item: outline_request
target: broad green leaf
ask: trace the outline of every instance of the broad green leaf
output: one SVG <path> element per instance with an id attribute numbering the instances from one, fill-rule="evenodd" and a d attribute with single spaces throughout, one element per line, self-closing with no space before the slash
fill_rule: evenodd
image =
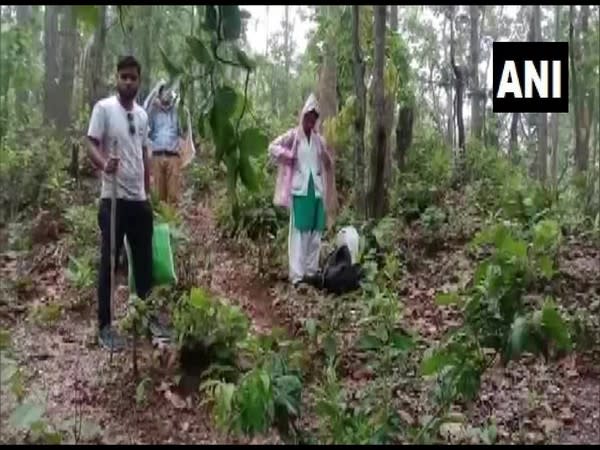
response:
<path id="1" fill-rule="evenodd" d="M 206 5 L 205 22 L 205 27 L 209 30 L 215 32 L 217 31 L 217 11 L 215 6 L 210 5 Z"/>
<path id="2" fill-rule="evenodd" d="M 436 295 L 435 300 L 436 304 L 441 305 L 450 305 L 457 304 L 462 302 L 462 298 L 459 294 L 455 292 L 450 292 L 452 293 L 440 293 Z"/>
<path id="3" fill-rule="evenodd" d="M 186 41 L 192 53 L 197 62 L 201 64 L 207 64 L 212 62 L 212 56 L 205 46 L 203 42 L 199 39 L 195 37 L 191 36 L 187 36 Z"/>
<path id="4" fill-rule="evenodd" d="M 240 38 L 241 32 L 241 19 L 239 6 L 235 5 L 224 5 L 219 7 L 219 11 L 221 15 L 222 19 L 222 28 L 223 38 L 226 40 L 235 40 Z"/>
<path id="5" fill-rule="evenodd" d="M 295 375 L 284 375 L 278 378 L 278 383 L 285 388 L 284 390 L 289 393 L 298 392 L 302 389 L 302 383 L 299 377 Z"/>
<path id="6" fill-rule="evenodd" d="M 542 315 L 542 326 L 547 336 L 551 337 L 557 344 L 560 349 L 569 349 L 571 345 L 571 341 L 567 325 L 562 318 L 553 302 L 548 299 L 543 306 Z"/>
<path id="7" fill-rule="evenodd" d="M 42 439 L 44 444 L 51 445 L 60 445 L 62 442 L 62 434 L 59 432 L 46 432 L 41 436 L 41 440 Z M 83 429 L 81 433 L 83 436 Z M 88 439 L 86 440 L 90 440 L 92 439 Z"/>
<path id="8" fill-rule="evenodd" d="M 522 316 L 518 316 L 514 321 L 511 327 L 509 342 L 509 352 L 510 358 L 516 358 L 523 352 L 527 345 L 527 341 L 530 336 L 530 327 L 526 318 Z"/>
<path id="9" fill-rule="evenodd" d="M 497 434 L 497 428 L 495 424 L 493 424 L 489 426 L 480 431 L 480 437 L 485 445 L 492 445 L 496 442 Z"/>
<path id="10" fill-rule="evenodd" d="M 386 328 L 383 324 L 380 324 L 376 327 L 374 335 L 382 342 L 387 342 L 389 337 L 388 332 Z"/>
<path id="11" fill-rule="evenodd" d="M 496 225 L 478 232 L 473 239 L 470 244 L 470 246 L 477 247 L 495 242 L 501 241 L 507 230 L 501 225 Z"/>
<path id="12" fill-rule="evenodd" d="M 307 319 L 304 325 L 305 328 L 310 338 L 313 339 L 315 338 L 317 331 L 317 325 L 315 320 L 313 319 Z"/>
<path id="13" fill-rule="evenodd" d="M 551 279 L 554 274 L 553 262 L 551 258 L 547 255 L 542 255 L 537 258 L 537 262 L 540 270 L 543 276 L 547 279 Z"/>
<path id="14" fill-rule="evenodd" d="M 13 377 L 19 370 L 17 364 L 14 360 L 8 358 L 3 355 L 2 354 L 0 362 L 1 362 L 0 369 L 0 385 L 5 385 L 12 381 Z"/>
<path id="15" fill-rule="evenodd" d="M 264 391 L 264 392 L 268 392 L 270 389 L 271 385 L 271 381 L 269 376 L 266 372 L 262 371 L 260 374 L 260 380 L 261 380 Z"/>
<path id="16" fill-rule="evenodd" d="M 81 421 L 81 433 L 80 437 L 84 442 L 86 441 L 88 442 L 100 438 L 103 434 L 103 430 L 97 423 L 86 420 Z"/>
<path id="17" fill-rule="evenodd" d="M 237 177 L 239 166 L 239 161 L 236 152 L 229 152 L 224 155 L 224 161 L 227 168 L 228 175 L 234 175 Z M 229 187 L 233 188 L 236 186 L 232 185 Z"/>
<path id="18" fill-rule="evenodd" d="M 475 366 L 464 361 L 462 366 L 457 370 L 456 387 L 458 392 L 468 401 L 474 399 L 479 391 L 481 379 L 481 371 Z"/>
<path id="19" fill-rule="evenodd" d="M 190 304 L 196 308 L 200 309 L 204 309 L 209 303 L 209 298 L 207 293 L 203 289 L 199 288 L 193 288 L 191 291 L 189 300 Z"/>
<path id="20" fill-rule="evenodd" d="M 146 395 L 147 385 L 151 384 L 151 379 L 146 377 L 137 385 L 136 390 L 136 402 L 139 406 L 140 405 L 144 403 L 146 399 Z"/>
<path id="21" fill-rule="evenodd" d="M 60 432 L 50 433 L 48 431 L 48 426 L 42 419 L 33 423 L 29 428 L 29 437 L 31 442 L 37 444 L 51 444 L 55 442 L 57 434 L 59 438 L 58 444 L 62 441 Z M 68 432 L 72 432 L 74 425 L 70 425 L 72 426 L 68 429 L 64 429 Z"/>
<path id="22" fill-rule="evenodd" d="M 453 361 L 452 355 L 442 350 L 439 350 L 434 352 L 428 357 L 423 360 L 421 364 L 421 373 L 425 376 L 433 375 L 438 372 L 444 367 L 452 363 Z"/>
<path id="23" fill-rule="evenodd" d="M 404 351 L 406 351 L 414 347 L 414 341 L 412 337 L 399 331 L 395 330 L 390 335 L 390 343 L 392 348 Z"/>
<path id="24" fill-rule="evenodd" d="M 268 138 L 257 128 L 247 128 L 241 134 L 239 144 L 241 155 L 248 157 L 250 156 L 257 157 L 262 153 L 266 151 L 268 144 Z"/>
<path id="25" fill-rule="evenodd" d="M 277 397 L 276 397 L 275 401 L 279 404 L 284 407 L 288 414 L 295 416 L 298 416 L 299 404 L 295 399 L 288 395 L 283 394 Z"/>
<path id="26" fill-rule="evenodd" d="M 519 260 L 524 260 L 527 256 L 527 243 L 520 240 L 516 240 L 509 236 L 507 236 L 499 247 L 499 249 L 502 253 L 508 257 L 515 258 Z"/>
<path id="27" fill-rule="evenodd" d="M 8 330 L 0 329 L 0 351 L 8 349 L 10 345 L 10 333 Z"/>
<path id="28" fill-rule="evenodd" d="M 358 344 L 359 349 L 367 351 L 370 350 L 377 350 L 381 348 L 383 344 L 379 338 L 371 334 L 365 334 L 359 339 Z"/>
<path id="29" fill-rule="evenodd" d="M 159 49 L 163 63 L 164 66 L 168 73 L 171 78 L 175 78 L 183 72 L 178 66 L 173 63 L 167 55 L 163 48 L 159 46 Z"/>
<path id="30" fill-rule="evenodd" d="M 231 383 L 222 383 L 217 386 L 219 402 L 223 408 L 230 412 L 232 406 L 233 398 L 235 391 L 235 385 Z"/>
<path id="31" fill-rule="evenodd" d="M 242 66 L 248 70 L 253 71 L 256 67 L 256 62 L 248 57 L 248 55 L 242 50 L 238 48 L 235 49 L 235 54 L 238 61 Z"/>
<path id="32" fill-rule="evenodd" d="M 239 158 L 239 171 L 240 177 L 245 186 L 252 192 L 256 192 L 258 189 L 258 182 L 256 174 L 252 165 L 248 157 L 243 155 Z"/>
<path id="33" fill-rule="evenodd" d="M 223 112 L 215 105 L 211 111 L 209 120 L 213 136 L 216 149 L 216 157 L 217 161 L 225 160 L 224 159 L 226 155 L 230 155 L 235 147 L 235 131 L 231 122 Z M 237 166 L 237 160 L 234 160 L 235 164 L 228 164 L 232 167 Z"/>
<path id="34" fill-rule="evenodd" d="M 74 5 L 72 7 L 74 11 L 76 19 L 84 23 L 86 27 L 92 29 L 98 26 L 100 17 L 99 12 L 98 6 L 92 5 Z"/>
<path id="35" fill-rule="evenodd" d="M 44 409 L 41 405 L 30 403 L 23 403 L 16 408 L 11 415 L 9 421 L 16 429 L 26 430 L 30 428 L 32 424 L 39 421 L 42 417 L 44 413 Z"/>
<path id="36" fill-rule="evenodd" d="M 22 373 L 19 369 L 11 378 L 11 382 L 10 389 L 11 391 L 17 398 L 20 402 L 24 398 L 25 394 L 25 388 Z"/>
<path id="37" fill-rule="evenodd" d="M 325 354 L 330 359 L 335 357 L 337 353 L 337 341 L 335 335 L 331 334 L 327 334 L 324 338 L 322 343 Z"/>
<path id="38" fill-rule="evenodd" d="M 552 247 L 559 244 L 561 235 L 560 225 L 556 221 L 550 220 L 542 220 L 535 225 L 534 230 L 534 236 L 533 243 L 535 251 L 541 251 Z"/>
<path id="39" fill-rule="evenodd" d="M 226 118 L 230 118 L 235 111 L 238 99 L 238 95 L 234 89 L 228 86 L 224 86 L 217 89 L 215 96 L 214 104 L 220 114 L 224 115 Z"/>

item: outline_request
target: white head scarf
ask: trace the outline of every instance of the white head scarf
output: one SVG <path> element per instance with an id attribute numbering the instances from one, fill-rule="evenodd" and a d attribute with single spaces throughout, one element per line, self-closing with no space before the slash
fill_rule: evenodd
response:
<path id="1" fill-rule="evenodd" d="M 320 116 L 320 109 L 319 104 L 315 95 L 311 93 L 307 99 L 302 109 L 299 119 L 299 126 L 301 130 L 304 116 L 309 112 L 314 111 Z M 315 124 L 315 132 L 318 128 L 318 118 Z"/>

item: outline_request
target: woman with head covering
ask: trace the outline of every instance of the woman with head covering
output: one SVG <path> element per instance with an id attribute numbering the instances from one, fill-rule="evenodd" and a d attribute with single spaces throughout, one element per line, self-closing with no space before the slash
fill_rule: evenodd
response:
<path id="1" fill-rule="evenodd" d="M 274 199 L 274 204 L 290 209 L 290 227 L 288 241 L 289 273 L 291 282 L 296 285 L 306 277 L 314 276 L 319 268 L 319 258 L 322 234 L 332 222 L 336 203 L 333 159 L 322 136 L 318 134 L 316 125 L 319 117 L 319 107 L 315 96 L 311 94 L 303 107 L 298 126 L 290 130 L 273 141 L 269 147 L 270 156 L 278 166 L 278 171 Z"/>

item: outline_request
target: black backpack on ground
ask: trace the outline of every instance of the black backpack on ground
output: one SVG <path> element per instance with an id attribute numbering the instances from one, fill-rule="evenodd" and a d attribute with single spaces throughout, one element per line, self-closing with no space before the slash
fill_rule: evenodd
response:
<path id="1" fill-rule="evenodd" d="M 305 277 L 304 281 L 320 289 L 324 289 L 328 292 L 338 295 L 353 291 L 360 288 L 360 283 L 365 273 L 359 263 L 353 264 L 350 252 L 347 246 L 344 245 L 334 250 L 327 258 L 321 272 L 312 277 Z"/>

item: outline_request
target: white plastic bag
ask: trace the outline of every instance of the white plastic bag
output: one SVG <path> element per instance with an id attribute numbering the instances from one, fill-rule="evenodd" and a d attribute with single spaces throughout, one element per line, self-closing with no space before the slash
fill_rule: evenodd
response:
<path id="1" fill-rule="evenodd" d="M 336 245 L 338 248 L 346 244 L 350 252 L 352 260 L 352 264 L 358 263 L 359 251 L 359 236 L 357 231 L 355 227 L 351 226 L 346 226 L 341 229 L 337 234 L 336 239 Z"/>

